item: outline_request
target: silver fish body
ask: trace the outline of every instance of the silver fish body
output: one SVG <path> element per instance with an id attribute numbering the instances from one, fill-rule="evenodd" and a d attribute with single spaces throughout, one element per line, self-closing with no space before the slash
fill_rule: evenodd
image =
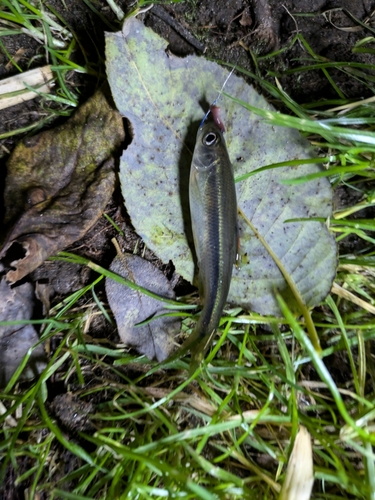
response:
<path id="1" fill-rule="evenodd" d="M 200 297 L 203 308 L 194 330 L 187 342 L 192 348 L 192 362 L 195 366 L 201 361 L 211 338 L 219 324 L 229 291 L 233 267 L 236 258 L 238 242 L 237 227 L 237 207 L 236 194 L 233 171 L 222 132 L 220 128 L 216 123 L 208 122 L 199 128 L 191 167 L 189 189 L 189 197 L 191 218 L 195 249 L 199 268 L 198 280 Z"/>

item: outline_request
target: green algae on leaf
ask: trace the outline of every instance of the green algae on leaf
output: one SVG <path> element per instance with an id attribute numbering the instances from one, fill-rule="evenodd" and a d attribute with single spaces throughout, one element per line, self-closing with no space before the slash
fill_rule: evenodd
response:
<path id="1" fill-rule="evenodd" d="M 125 204 L 137 231 L 148 246 L 164 261 L 173 260 L 177 272 L 192 282 L 195 270 L 188 201 L 189 171 L 198 125 L 228 74 L 227 70 L 202 57 L 190 56 L 182 59 L 166 52 L 168 43 L 133 17 L 125 23 L 123 32 L 106 34 L 107 73 L 113 96 L 119 111 L 130 121 L 134 138 L 120 160 L 120 177 Z M 238 205 L 268 243 L 296 285 L 306 305 L 311 308 L 322 301 L 329 291 L 336 271 L 336 248 L 334 238 L 323 223 L 313 221 L 285 223 L 289 219 L 312 217 L 330 217 L 332 208 L 332 195 L 329 180 L 322 178 L 297 186 L 283 184 L 282 181 L 321 171 L 321 166 L 314 164 L 301 164 L 297 167 L 288 167 L 261 172 L 240 182 L 236 185 Z M 313 153 L 307 141 L 295 130 L 270 126 L 231 100 L 222 96 L 219 102 L 226 128 L 226 142 L 236 178 L 262 166 L 285 161 L 312 157 Z M 295 311 L 295 299 L 274 260 L 240 217 L 241 252 L 246 256 L 240 269 L 234 270 L 228 302 L 264 314 L 281 314 L 273 291 L 278 290 Z M 226 85 L 226 93 L 243 100 L 258 108 L 273 109 L 254 89 L 233 74 Z"/>

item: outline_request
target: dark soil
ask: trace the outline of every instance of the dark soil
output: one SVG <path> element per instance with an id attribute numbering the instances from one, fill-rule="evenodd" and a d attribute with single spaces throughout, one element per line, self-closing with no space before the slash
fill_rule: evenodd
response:
<path id="1" fill-rule="evenodd" d="M 328 61 L 346 61 L 374 63 L 374 58 L 365 54 L 353 53 L 351 49 L 357 41 L 374 34 L 370 30 L 375 28 L 375 0 L 259 0 L 206 0 L 188 1 L 160 7 L 141 15 L 145 23 L 169 41 L 171 51 L 182 56 L 202 52 L 192 45 L 205 46 L 205 56 L 239 65 L 252 72 L 257 72 L 273 81 L 276 74 L 285 91 L 299 103 L 338 98 L 337 93 L 321 70 L 286 74 L 288 70 L 312 63 L 312 57 L 301 42 L 291 43 L 297 33 L 302 35 L 315 54 Z M 79 38 L 88 59 L 96 61 L 104 79 L 104 30 L 121 28 L 114 15 L 104 0 L 94 4 L 107 23 L 102 20 L 81 0 L 50 0 L 50 4 L 58 11 Z M 52 305 L 92 280 L 91 272 L 80 267 L 54 262 L 48 262 L 33 273 L 32 281 L 42 281 L 50 285 L 50 300 Z M 117 233 L 109 222 L 103 218 L 70 250 L 79 253 L 107 268 L 116 252 L 110 242 Z M 1 111 L 0 135 L 32 124 L 44 118 L 46 103 L 38 99 Z M 31 37 L 24 35 L 1 37 L 10 56 L 14 57 L 22 48 L 24 56 L 17 62 L 24 70 L 47 64 L 45 48 Z M 119 245 L 131 252 L 138 241 L 124 208 L 118 189 L 106 211 L 124 233 Z M 338 68 L 329 72 L 344 96 L 357 99 L 369 97 L 374 92 L 354 78 L 350 78 Z M 68 76 L 70 88 L 79 95 L 82 102 L 102 83 L 101 79 L 75 73 Z M 0 156 L 1 176 L 4 182 L 7 158 L 22 135 L 0 139 Z M 0 47 L 0 79 L 18 73 Z M 13 487 L 12 469 L 9 469 L 8 481 L 0 489 L 1 498 L 22 498 Z M 115 331 L 98 322 L 92 324 L 90 334 L 100 337 L 115 336 Z M 283 47 L 287 48 L 276 57 L 269 58 L 263 57 L 255 69 L 249 49 L 262 56 Z M 162 267 L 169 278 L 174 274 L 170 263 L 161 263 L 147 250 L 145 256 Z M 43 126 L 51 127 L 67 118 L 61 115 Z M 77 63 L 84 64 L 83 52 L 77 49 L 76 57 Z M 348 194 L 344 192 L 339 195 L 339 204 L 345 206 Z M 125 12 L 129 9 L 128 1 L 118 1 Z M 100 299 L 105 302 L 104 288 L 97 290 Z M 51 404 L 58 415 L 60 399 Z M 137 248 L 140 255 L 144 249 L 141 243 Z M 368 28 L 364 27 L 356 20 L 367 24 Z M 20 463 L 21 473 L 25 466 Z"/>

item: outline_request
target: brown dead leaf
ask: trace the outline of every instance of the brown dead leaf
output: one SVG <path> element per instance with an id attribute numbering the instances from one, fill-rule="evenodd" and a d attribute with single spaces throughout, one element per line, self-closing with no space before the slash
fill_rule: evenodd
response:
<path id="1" fill-rule="evenodd" d="M 138 323 L 167 312 L 162 302 L 123 285 L 107 277 L 105 285 L 108 301 L 117 323 L 118 331 L 122 341 L 127 345 L 134 347 L 141 353 L 151 359 L 155 358 L 160 362 L 167 358 L 174 348 L 174 337 L 180 332 L 181 320 L 176 317 L 161 317 L 141 326 L 133 326 Z M 175 295 L 170 283 L 162 272 L 149 262 L 133 254 L 122 254 L 115 257 L 111 265 L 110 270 L 157 294 L 170 299 L 174 299 Z"/>
<path id="2" fill-rule="evenodd" d="M 22 58 L 23 59 L 26 52 L 26 48 L 21 48 L 23 47 L 19 48 L 13 56 L 11 60 L 5 65 L 5 69 L 7 73 L 8 72 L 12 69 L 14 68 L 14 64 L 19 62 Z"/>
<path id="3" fill-rule="evenodd" d="M 242 13 L 241 17 L 239 21 L 240 25 L 246 27 L 250 26 L 253 24 L 253 20 L 249 9 L 247 7 Z"/>
<path id="4" fill-rule="evenodd" d="M 21 244 L 26 253 L 24 257 L 11 263 L 15 270 L 8 271 L 7 280 L 13 284 L 38 267 L 47 257 L 63 249 L 83 236 L 101 215 L 112 194 L 115 183 L 114 162 L 113 155 L 125 138 L 121 115 L 111 107 L 102 92 L 98 91 L 64 124 L 52 130 L 41 133 L 30 139 L 26 139 L 18 145 L 9 159 L 4 200 L 6 211 L 5 222 L 10 228 L 0 253 L 0 260 L 8 253 L 8 257 L 12 258 L 12 245 L 16 242 Z"/>

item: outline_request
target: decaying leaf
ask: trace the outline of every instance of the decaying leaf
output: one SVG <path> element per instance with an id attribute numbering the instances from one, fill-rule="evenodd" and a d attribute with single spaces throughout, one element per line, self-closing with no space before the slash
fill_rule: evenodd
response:
<path id="1" fill-rule="evenodd" d="M 150 359 L 156 358 L 160 362 L 167 358 L 174 348 L 173 339 L 180 330 L 181 320 L 175 317 L 161 317 L 140 326 L 133 326 L 139 323 L 167 312 L 163 307 L 162 302 L 107 278 L 105 284 L 108 302 L 115 317 L 120 337 L 125 344 L 136 348 L 140 353 L 144 354 Z M 122 254 L 116 256 L 110 267 L 110 270 L 157 294 L 169 299 L 174 299 L 175 295 L 170 283 L 163 273 L 149 262 L 133 254 Z"/>
<path id="2" fill-rule="evenodd" d="M 120 178 L 126 206 L 135 228 L 147 245 L 165 262 L 172 260 L 178 273 L 192 283 L 194 272 L 193 247 L 188 202 L 189 170 L 198 126 L 228 75 L 229 71 L 202 57 L 191 56 L 181 59 L 166 52 L 167 42 L 133 18 L 125 23 L 123 33 L 106 34 L 107 73 L 113 96 L 119 111 L 130 120 L 134 133 L 133 141 L 123 154 L 120 165 Z M 282 184 L 281 181 L 320 171 L 321 167 L 315 164 L 301 165 L 297 167 L 278 168 L 259 173 L 237 184 L 238 205 L 270 246 L 296 285 L 306 304 L 311 307 L 323 300 L 329 291 L 336 271 L 336 249 L 334 239 L 325 225 L 319 222 L 284 222 L 291 218 L 329 217 L 332 209 L 332 194 L 328 179 L 322 178 L 296 186 Z M 226 142 L 236 178 L 265 165 L 300 158 L 311 158 L 313 154 L 307 141 L 295 130 L 271 127 L 233 101 L 222 96 L 219 101 L 226 130 Z M 230 302 L 263 314 L 281 314 L 273 291 L 278 290 L 293 308 L 290 291 L 276 263 L 245 222 L 240 218 L 241 253 L 244 257 L 240 270 L 234 270 L 229 297 Z M 227 83 L 226 92 L 256 107 L 269 110 L 273 109 L 267 102 L 239 77 L 232 75 Z"/>
<path id="3" fill-rule="evenodd" d="M 0 387 L 5 386 L 20 364 L 29 349 L 39 342 L 39 338 L 34 328 L 31 324 L 20 324 L 7 326 L 0 325 Z M 29 283 L 25 283 L 12 289 L 3 277 L 0 283 L 0 321 L 13 321 L 26 320 L 30 319 L 32 313 L 34 302 L 34 297 L 33 286 Z M 43 346 L 41 344 L 32 351 L 25 369 L 22 374 L 22 379 L 31 379 L 40 374 L 46 365 L 46 357 Z"/>
<path id="4" fill-rule="evenodd" d="M 6 211 L 5 222 L 10 228 L 0 253 L 0 260 L 7 254 L 12 259 L 12 245 L 17 242 L 21 244 L 26 253 L 24 257 L 11 263 L 15 269 L 7 273 L 7 280 L 13 284 L 38 267 L 47 257 L 66 247 L 83 236 L 101 215 L 113 192 L 115 181 L 113 154 L 120 146 L 124 138 L 124 131 L 121 117 L 118 112 L 112 109 L 103 93 L 99 91 L 90 99 L 64 124 L 52 130 L 43 132 L 30 139 L 25 139 L 15 149 L 8 162 L 8 171 L 4 196 Z"/>

